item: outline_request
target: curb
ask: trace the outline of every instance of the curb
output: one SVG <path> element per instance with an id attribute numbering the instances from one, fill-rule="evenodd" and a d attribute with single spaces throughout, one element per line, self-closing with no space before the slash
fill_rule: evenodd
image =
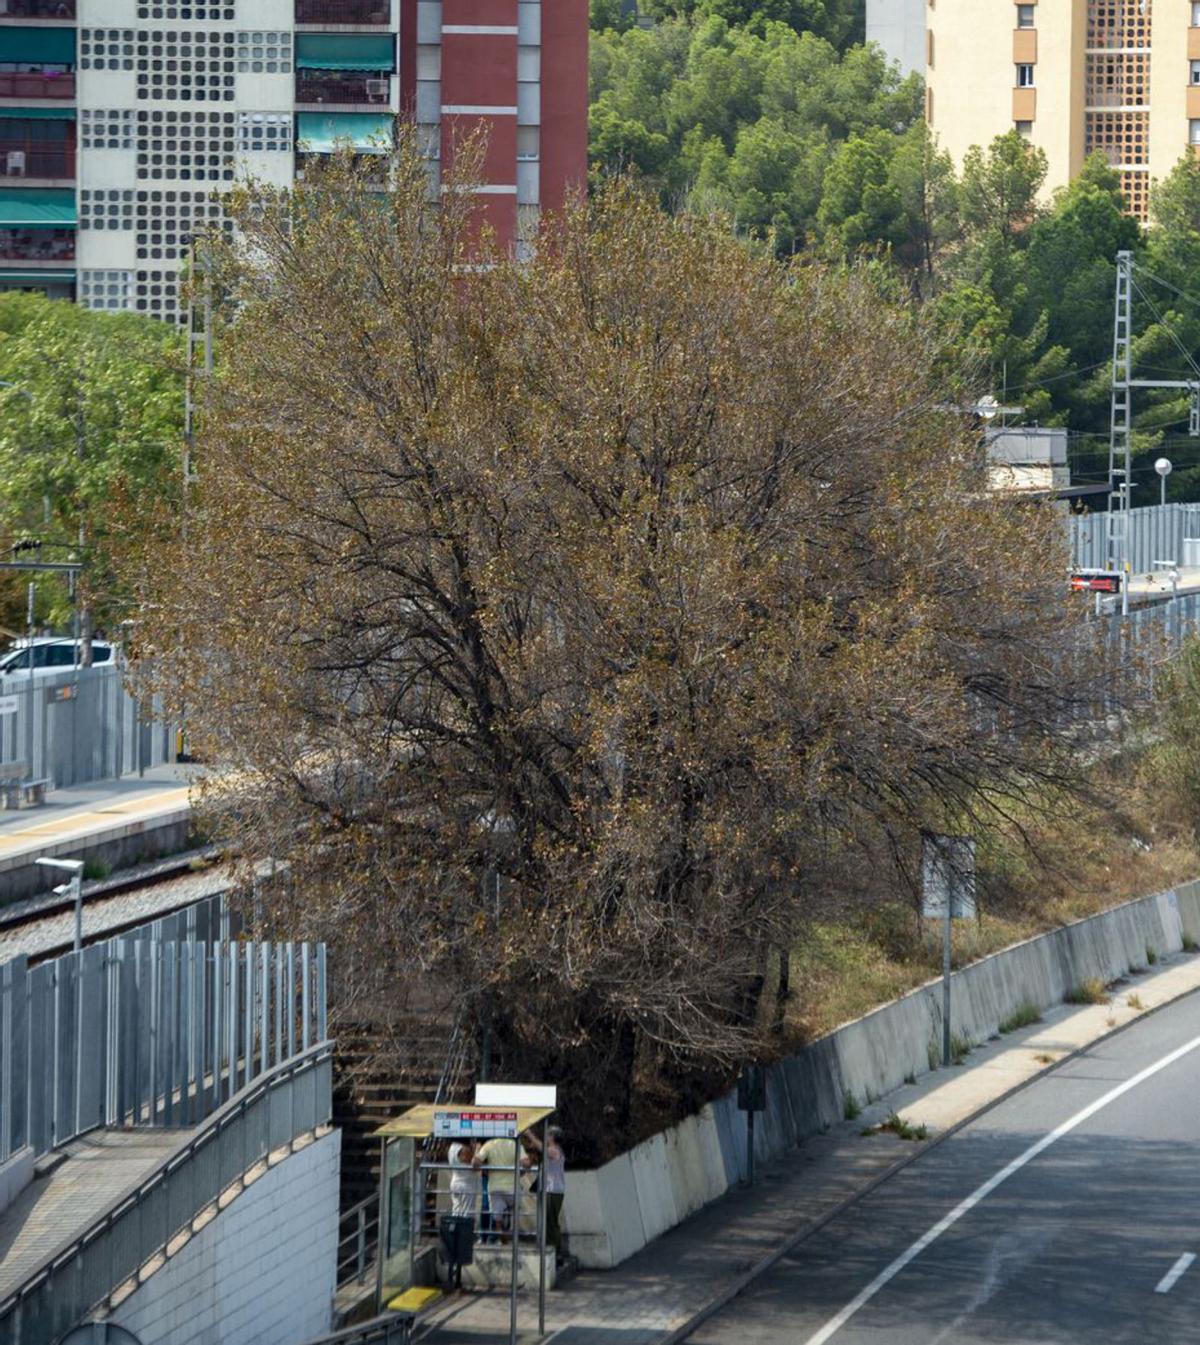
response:
<path id="1" fill-rule="evenodd" d="M 841 1201 L 825 1213 L 786 1237 L 782 1243 L 718 1293 L 682 1324 L 659 1337 L 655 1345 L 681 1345 L 703 1324 L 718 1313 L 792 1251 L 899 1173 L 969 1125 L 1031 1086 L 1087 1052 L 1099 1043 L 1120 1035 L 1135 1025 L 1200 992 L 1197 986 L 1138 1014 L 1127 1022 L 1105 1032 L 1008 1089 L 921 1145 L 876 1176 L 864 1187 Z"/>

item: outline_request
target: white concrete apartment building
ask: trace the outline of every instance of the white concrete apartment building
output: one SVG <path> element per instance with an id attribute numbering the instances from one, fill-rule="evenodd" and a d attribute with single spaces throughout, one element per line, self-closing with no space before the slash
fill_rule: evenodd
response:
<path id="1" fill-rule="evenodd" d="M 420 124 L 433 171 L 451 136 L 487 120 L 492 133 L 480 203 L 501 236 L 516 244 L 519 220 L 528 229 L 546 205 L 556 206 L 586 170 L 586 0 L 241 0 L 0 0 L 0 289 L 34 289 L 104 310 L 130 309 L 170 321 L 179 320 L 178 277 L 193 236 L 223 222 L 219 193 L 245 172 L 280 186 L 292 182 L 306 155 L 326 153 L 347 139 L 364 154 L 389 146 L 397 112 L 407 112 Z"/>

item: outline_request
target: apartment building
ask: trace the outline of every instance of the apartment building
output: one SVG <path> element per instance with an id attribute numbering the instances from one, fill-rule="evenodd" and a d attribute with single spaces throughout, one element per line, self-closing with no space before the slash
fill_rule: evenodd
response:
<path id="1" fill-rule="evenodd" d="M 0 289 L 35 289 L 100 310 L 135 310 L 169 322 L 179 320 L 178 275 L 193 236 L 224 222 L 220 195 L 244 172 L 281 186 L 293 182 L 307 160 L 348 141 L 362 154 L 381 153 L 391 144 L 397 113 L 416 119 L 436 191 L 440 164 L 460 135 L 482 125 L 489 136 L 479 204 L 501 241 L 519 254 L 527 245 L 541 210 L 558 208 L 586 174 L 587 0 L 27 0 L 0 0 Z"/>
<path id="2" fill-rule="evenodd" d="M 1183 154 L 1200 147 L 1200 0 L 988 0 L 983 4 L 958 0 L 926 0 L 926 43 L 927 117 L 940 142 L 959 163 L 969 147 L 1014 128 L 1045 151 L 1049 167 L 1047 193 L 1068 181 L 1089 154 L 1098 150 L 1119 173 L 1132 213 L 1145 219 L 1151 181 L 1166 175 Z"/>

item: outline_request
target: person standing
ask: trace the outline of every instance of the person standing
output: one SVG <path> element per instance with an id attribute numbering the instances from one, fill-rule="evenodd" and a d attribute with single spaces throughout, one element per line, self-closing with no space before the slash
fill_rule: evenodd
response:
<path id="1" fill-rule="evenodd" d="M 561 1259 L 561 1212 L 565 1195 L 565 1153 L 561 1145 L 562 1130 L 555 1125 L 547 1129 L 545 1155 L 546 1240 L 554 1249 L 557 1259 Z M 541 1154 L 542 1146 L 540 1139 L 531 1130 L 525 1138 L 536 1153 Z"/>
<path id="2" fill-rule="evenodd" d="M 474 1168 L 486 1170 L 492 1227 L 500 1232 L 510 1229 L 515 1202 L 515 1168 L 519 1161 L 522 1167 L 528 1166 L 528 1160 L 522 1155 L 518 1161 L 518 1144 L 515 1138 L 498 1137 L 489 1140 L 478 1149 L 473 1160 Z"/>
<path id="3" fill-rule="evenodd" d="M 470 1141 L 451 1143 L 447 1159 L 451 1166 L 450 1190 L 452 1215 L 462 1217 L 470 1217 L 473 1221 L 478 1217 L 481 1176 L 473 1164 L 475 1156 L 475 1144 Z"/>

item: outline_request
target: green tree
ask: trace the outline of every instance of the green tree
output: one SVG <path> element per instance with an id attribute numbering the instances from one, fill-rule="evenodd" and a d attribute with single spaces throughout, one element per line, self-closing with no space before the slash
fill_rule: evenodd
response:
<path id="1" fill-rule="evenodd" d="M 78 556 L 85 566 L 80 585 L 80 607 L 86 636 L 92 618 L 108 623 L 121 616 L 122 593 L 114 578 L 115 557 L 132 542 L 143 510 L 168 507 L 178 496 L 183 404 L 183 345 L 176 329 L 133 314 L 102 315 L 74 305 L 21 295 L 0 295 L 0 378 L 16 386 L 0 388 L 0 525 L 11 540 L 37 539 L 47 560 Z M 50 617 L 63 624 L 71 613 L 62 588 Z"/>
<path id="2" fill-rule="evenodd" d="M 965 154 L 961 178 L 960 199 L 963 224 L 969 234 L 979 237 L 994 233 L 1006 241 L 1031 224 L 1038 212 L 1037 197 L 1047 174 L 1047 160 L 1044 151 L 1032 145 L 1014 130 L 994 138 L 986 150 L 976 145 Z"/>

